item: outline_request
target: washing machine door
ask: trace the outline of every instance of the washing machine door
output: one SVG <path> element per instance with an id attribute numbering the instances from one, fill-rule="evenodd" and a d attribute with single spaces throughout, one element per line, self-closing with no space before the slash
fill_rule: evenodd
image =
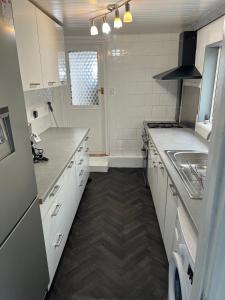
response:
<path id="1" fill-rule="evenodd" d="M 173 252 L 171 260 L 169 266 L 169 293 L 168 300 L 188 300 L 187 285 L 187 278 L 183 265 L 181 256 L 176 252 Z"/>

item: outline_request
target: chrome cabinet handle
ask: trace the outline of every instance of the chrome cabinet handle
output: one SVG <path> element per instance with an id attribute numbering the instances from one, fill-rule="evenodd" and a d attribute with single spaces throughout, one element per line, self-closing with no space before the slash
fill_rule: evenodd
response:
<path id="1" fill-rule="evenodd" d="M 51 217 L 53 217 L 57 216 L 62 206 L 62 205 L 63 204 L 59 203 L 57 204 L 56 204 L 55 208 L 52 214 L 51 213 Z"/>
<path id="2" fill-rule="evenodd" d="M 79 176 L 82 176 L 84 173 L 84 169 L 82 169 L 79 174 Z"/>
<path id="3" fill-rule="evenodd" d="M 79 186 L 80 187 L 82 187 L 84 184 L 83 180 L 82 180 Z"/>
<path id="4" fill-rule="evenodd" d="M 67 168 L 70 169 L 71 169 L 74 163 L 74 161 L 71 161 Z"/>
<path id="5" fill-rule="evenodd" d="M 159 162 L 160 168 L 162 170 L 164 170 L 164 167 L 162 162 Z"/>
<path id="6" fill-rule="evenodd" d="M 55 84 L 57 82 L 53 81 L 51 81 L 47 83 L 49 84 L 47 85 L 51 86 Z"/>
<path id="7" fill-rule="evenodd" d="M 78 151 L 79 152 L 81 152 L 83 148 L 84 147 L 80 147 Z"/>
<path id="8" fill-rule="evenodd" d="M 83 165 L 82 164 L 84 160 L 85 159 L 81 159 L 79 163 L 79 165 Z"/>
<path id="9" fill-rule="evenodd" d="M 177 193 L 173 184 L 169 184 L 169 187 L 171 192 L 174 197 L 177 196 Z"/>
<path id="10" fill-rule="evenodd" d="M 87 148 L 85 152 L 87 153 L 89 150 L 89 148 Z"/>
<path id="11" fill-rule="evenodd" d="M 30 88 L 40 86 L 40 83 L 30 83 L 30 87 L 32 87 Z"/>
<path id="12" fill-rule="evenodd" d="M 58 238 L 56 242 L 57 243 L 54 243 L 55 248 L 60 246 L 62 242 L 64 235 L 65 234 L 60 234 L 62 233 L 58 234 Z"/>
<path id="13" fill-rule="evenodd" d="M 50 197 L 54 197 L 56 195 L 60 188 L 60 185 L 56 185 L 53 190 L 50 194 Z"/>

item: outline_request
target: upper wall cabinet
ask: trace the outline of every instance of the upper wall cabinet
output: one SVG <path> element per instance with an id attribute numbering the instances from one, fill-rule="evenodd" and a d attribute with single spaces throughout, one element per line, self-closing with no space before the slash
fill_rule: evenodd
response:
<path id="1" fill-rule="evenodd" d="M 37 16 L 37 21 L 39 40 L 40 46 L 40 50 L 43 76 L 44 86 L 46 88 L 60 84 L 59 83 L 58 60 L 57 54 L 58 54 L 57 34 L 57 30 L 56 23 L 45 14 L 38 9 L 36 10 Z"/>
<path id="2" fill-rule="evenodd" d="M 17 45 L 19 61 L 20 65 L 20 69 L 24 91 L 40 88 L 43 88 L 42 73 L 41 66 L 41 62 L 38 37 L 36 17 L 36 10 L 35 6 L 26 0 L 13 0 L 12 3 L 13 7 L 14 23 L 15 28 Z"/>
<path id="3" fill-rule="evenodd" d="M 61 85 L 66 84 L 67 79 L 66 64 L 65 48 L 64 39 L 64 35 L 63 28 L 60 26 L 58 25 L 56 26 L 57 30 L 57 52 L 58 68 L 59 80 Z"/>
<path id="4" fill-rule="evenodd" d="M 63 28 L 46 15 L 27 0 L 13 0 L 13 11 L 19 60 L 24 91 L 40 88 L 47 88 L 62 85 L 66 83 L 66 70 L 65 53 Z"/>

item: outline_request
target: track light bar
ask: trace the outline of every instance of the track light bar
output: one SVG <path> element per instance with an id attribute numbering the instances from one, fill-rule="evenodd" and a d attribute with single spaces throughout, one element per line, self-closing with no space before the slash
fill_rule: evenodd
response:
<path id="1" fill-rule="evenodd" d="M 130 9 L 130 0 L 123 1 L 125 0 L 122 1 L 118 1 L 117 3 L 113 4 L 109 4 L 106 8 L 107 11 L 104 14 L 98 15 L 90 19 L 91 25 L 91 30 L 90 28 L 91 34 L 92 35 L 97 35 L 98 33 L 98 28 L 94 25 L 94 21 L 101 18 L 103 19 L 102 30 L 103 33 L 108 34 L 111 30 L 110 26 L 106 21 L 106 16 L 114 12 L 115 12 L 114 27 L 114 28 L 118 29 L 122 27 L 123 25 L 123 23 L 120 17 L 119 10 L 122 6 L 125 6 L 125 13 L 123 19 L 124 23 L 128 23 L 132 22 L 133 19 L 132 16 Z"/>

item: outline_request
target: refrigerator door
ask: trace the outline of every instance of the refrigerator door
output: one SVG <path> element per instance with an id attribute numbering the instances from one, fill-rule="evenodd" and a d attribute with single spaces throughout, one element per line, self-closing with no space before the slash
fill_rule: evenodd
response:
<path id="1" fill-rule="evenodd" d="M 0 153 L 1 151 L 0 170 L 0 245 L 1 245 L 35 199 L 37 194 L 34 172 L 28 129 L 26 113 L 18 60 L 12 16 L 10 1 L 0 1 L 0 68 L 0 100 L 1 120 L 0 124 L 1 136 Z"/>
<path id="2" fill-rule="evenodd" d="M 49 280 L 46 255 L 41 221 L 40 210 L 36 200 L 32 205 L 0 249 L 0 299 L 9 300 L 42 300 L 46 294 Z"/>

